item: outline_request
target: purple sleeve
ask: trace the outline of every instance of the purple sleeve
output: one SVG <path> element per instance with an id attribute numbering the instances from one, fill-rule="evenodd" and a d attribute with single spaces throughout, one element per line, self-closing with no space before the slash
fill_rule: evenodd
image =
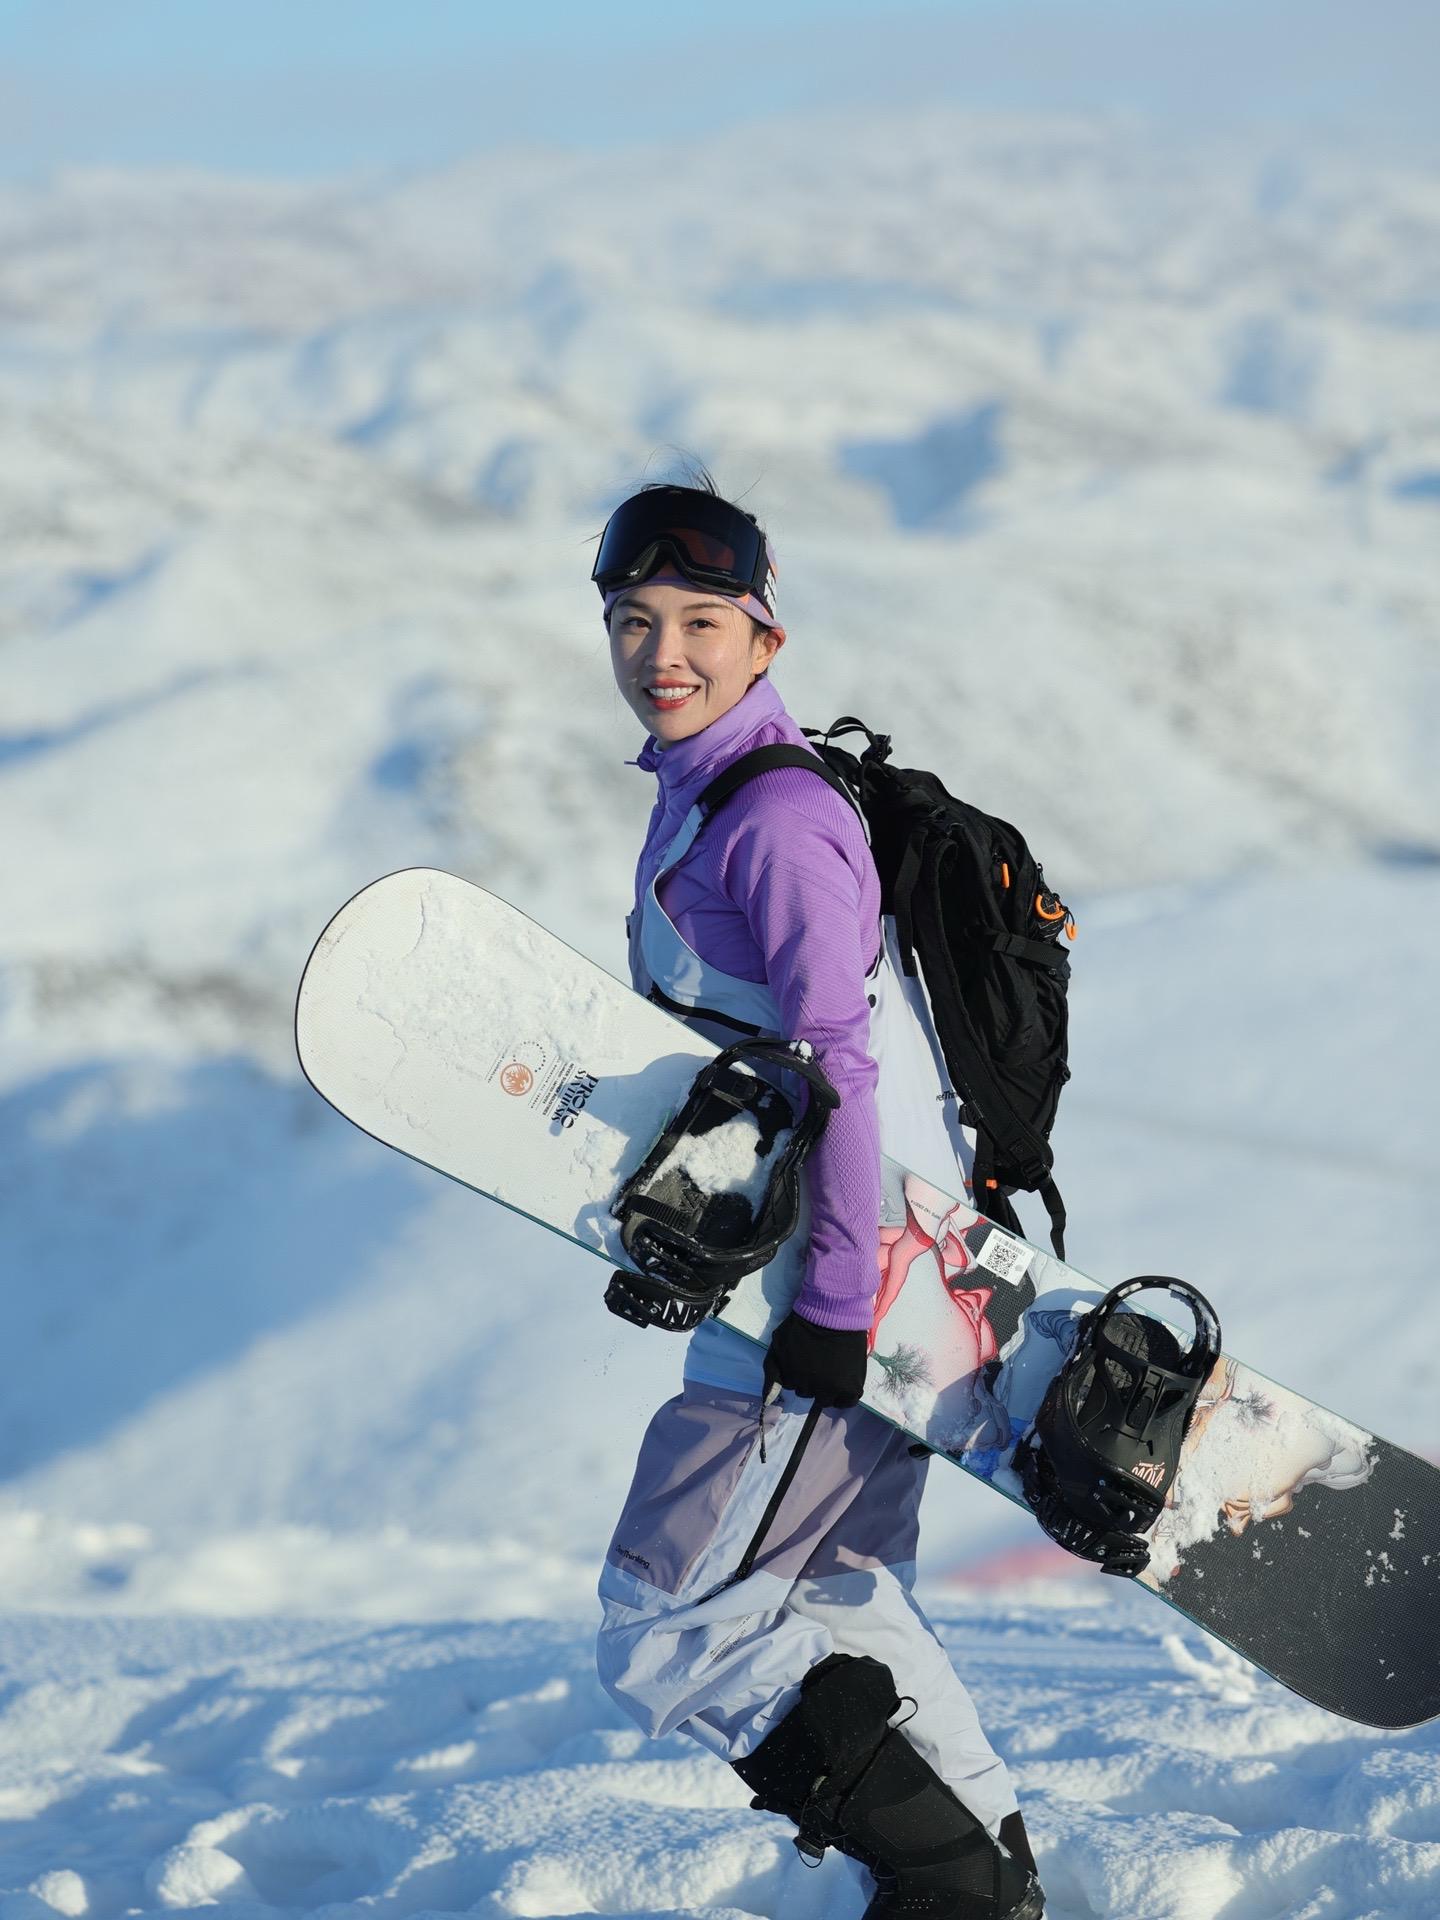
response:
<path id="1" fill-rule="evenodd" d="M 765 962 L 767 983 L 780 1009 L 787 1038 L 807 1040 L 841 1098 L 807 1163 L 812 1229 L 804 1281 L 795 1305 L 805 1318 L 828 1328 L 869 1328 L 879 1279 L 880 1155 L 875 1093 L 879 1071 L 869 1052 L 869 1010 L 864 977 L 878 937 L 878 895 L 860 825 L 840 822 L 835 811 L 847 804 L 807 775 L 777 771 L 754 780 L 752 801 L 728 851 L 724 877 L 725 894 L 743 911 Z"/>

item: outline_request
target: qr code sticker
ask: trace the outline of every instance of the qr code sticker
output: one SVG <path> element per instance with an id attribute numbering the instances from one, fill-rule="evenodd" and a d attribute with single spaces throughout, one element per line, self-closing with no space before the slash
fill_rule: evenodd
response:
<path id="1" fill-rule="evenodd" d="M 1010 1240 L 998 1232 L 991 1232 L 977 1257 L 977 1264 L 1007 1283 L 1016 1284 L 1024 1277 L 1032 1258 L 1031 1250 L 1022 1243 Z"/>

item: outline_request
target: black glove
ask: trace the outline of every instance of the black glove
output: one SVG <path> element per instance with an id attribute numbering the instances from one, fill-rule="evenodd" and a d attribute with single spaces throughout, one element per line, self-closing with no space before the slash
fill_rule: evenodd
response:
<path id="1" fill-rule="evenodd" d="M 766 1397 L 775 1383 L 825 1407 L 848 1408 L 857 1404 L 864 1389 L 869 1344 L 865 1329 L 831 1329 L 820 1326 L 792 1311 L 775 1331 L 765 1357 L 764 1382 Z"/>

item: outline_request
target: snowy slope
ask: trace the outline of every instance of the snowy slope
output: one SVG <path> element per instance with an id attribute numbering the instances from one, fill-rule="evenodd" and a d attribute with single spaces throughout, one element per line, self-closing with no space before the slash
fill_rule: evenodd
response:
<path id="1" fill-rule="evenodd" d="M 0 1710 L 0 1809 L 7 1855 L 4 1920 L 220 1908 L 240 1920 L 304 1911 L 349 1920 L 368 1914 L 558 1915 L 859 1920 L 867 1897 L 838 1854 L 811 1872 L 790 1848 L 788 1823 L 749 1811 L 747 1794 L 729 1768 L 678 1736 L 648 1744 L 598 1689 L 588 1632 L 543 1624 L 357 1627 L 354 1623 L 15 1620 L 4 1626 L 10 1695 Z M 1137 1603 L 1104 1609 L 1057 1594 L 947 1610 L 938 1627 L 1017 1780 L 1055 1920 L 1429 1920 L 1440 1905 L 1440 1743 L 1434 1731 L 1371 1737 L 1300 1704 Z"/>

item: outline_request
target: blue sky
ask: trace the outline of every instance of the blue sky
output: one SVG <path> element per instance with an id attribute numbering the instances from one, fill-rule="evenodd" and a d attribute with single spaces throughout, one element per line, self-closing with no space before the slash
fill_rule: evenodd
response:
<path id="1" fill-rule="evenodd" d="M 1306 121 L 1414 136 L 1433 120 L 1434 75 L 1440 68 L 1440 0 L 947 0 L 885 6 L 837 0 L 740 0 L 685 7 L 659 0 L 617 0 L 609 7 L 559 0 L 505 6 L 474 0 L 128 0 L 0 0 L 0 174 L 32 178 L 64 165 L 191 165 L 284 174 L 423 168 L 481 148 L 524 142 L 600 145 L 697 133 L 791 109 L 952 101 L 987 106 L 1111 109 L 1204 120 Z"/>

